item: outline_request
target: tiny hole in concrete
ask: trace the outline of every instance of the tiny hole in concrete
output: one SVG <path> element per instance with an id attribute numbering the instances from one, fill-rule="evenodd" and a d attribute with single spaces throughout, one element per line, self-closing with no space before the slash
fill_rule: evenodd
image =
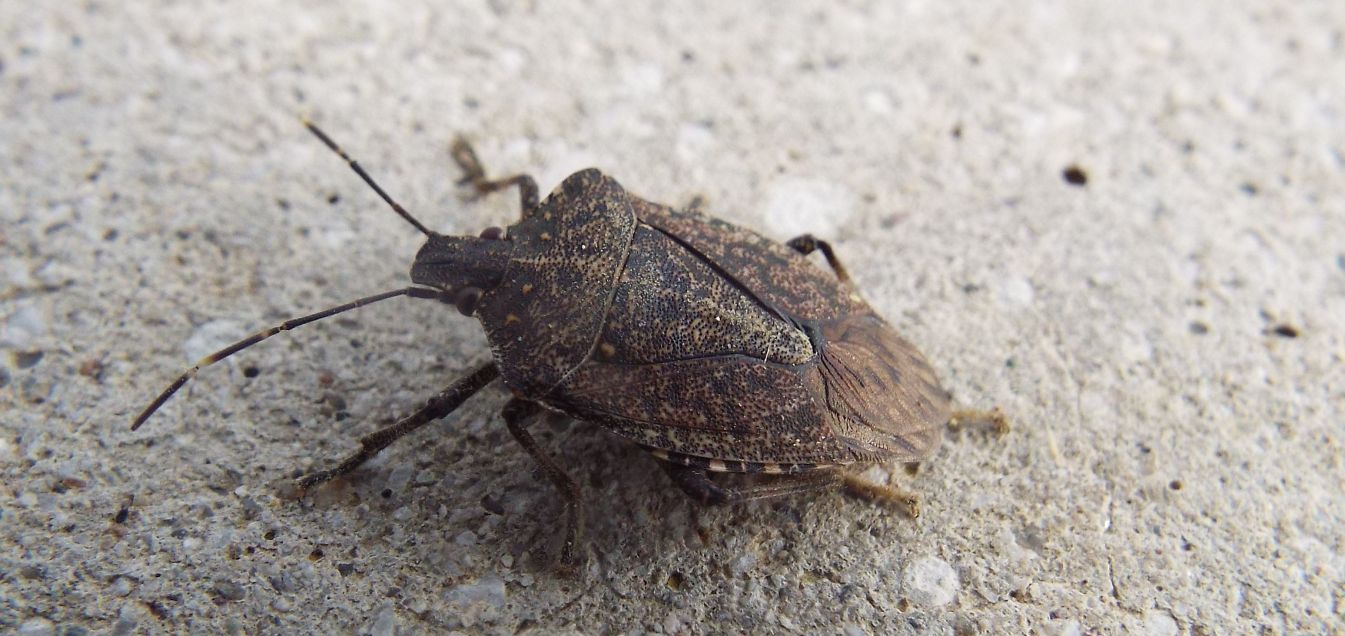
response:
<path id="1" fill-rule="evenodd" d="M 1087 184 L 1088 177 L 1085 171 L 1077 165 L 1071 165 L 1062 170 L 1062 176 L 1067 183 L 1077 186 L 1083 186 Z"/>

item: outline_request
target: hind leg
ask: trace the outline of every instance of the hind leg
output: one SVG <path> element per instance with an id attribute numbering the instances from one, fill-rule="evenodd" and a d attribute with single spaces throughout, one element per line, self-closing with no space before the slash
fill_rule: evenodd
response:
<path id="1" fill-rule="evenodd" d="M 850 283 L 850 276 L 835 254 L 830 244 L 809 234 L 805 234 L 788 241 L 786 245 L 806 256 L 818 250 L 822 252 L 827 262 L 834 272 L 839 280 L 845 283 Z"/>

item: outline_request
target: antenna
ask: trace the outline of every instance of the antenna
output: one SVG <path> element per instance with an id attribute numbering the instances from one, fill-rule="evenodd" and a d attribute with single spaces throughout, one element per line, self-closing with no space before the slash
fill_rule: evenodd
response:
<path id="1" fill-rule="evenodd" d="M 354 160 L 324 132 L 305 116 L 302 120 L 303 125 L 317 137 L 325 145 L 344 159 L 353 170 L 398 214 L 422 233 L 428 236 L 435 236 L 435 233 L 429 230 L 386 193 L 363 168 L 358 162 Z"/>
<path id="2" fill-rule="evenodd" d="M 190 369 L 182 374 L 147 407 L 140 414 L 134 421 L 131 427 L 132 431 L 136 430 L 182 387 L 202 369 L 218 362 L 242 350 L 280 333 L 315 321 L 381 301 L 400 296 L 429 299 L 440 299 L 443 293 L 437 290 L 414 287 L 409 287 L 363 298 L 309 315 L 289 320 L 261 331 L 211 354 L 200 360 Z"/>

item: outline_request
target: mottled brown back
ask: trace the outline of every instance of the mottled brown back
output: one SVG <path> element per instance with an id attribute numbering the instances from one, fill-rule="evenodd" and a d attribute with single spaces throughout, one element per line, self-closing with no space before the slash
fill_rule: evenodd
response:
<path id="1" fill-rule="evenodd" d="M 592 356 L 543 399 L 548 405 L 603 426 L 644 446 L 696 457 L 734 462 L 831 465 L 882 460 L 914 461 L 930 455 L 937 446 L 949 414 L 949 399 L 921 354 L 877 316 L 852 289 L 793 250 L 729 223 L 691 212 L 681 212 L 631 197 L 633 208 L 643 224 L 637 228 L 601 338 Z M 734 320 L 733 329 L 716 323 Z"/>
<path id="2" fill-rule="evenodd" d="M 677 210 L 669 207 L 637 199 L 632 202 L 640 220 L 674 237 L 725 271 L 762 301 L 790 315 L 805 320 L 826 321 L 852 312 L 867 310 L 867 305 L 857 296 L 852 298 L 850 289 L 838 281 L 832 273 L 814 266 L 795 250 L 749 230 L 710 216 L 687 210 Z"/>

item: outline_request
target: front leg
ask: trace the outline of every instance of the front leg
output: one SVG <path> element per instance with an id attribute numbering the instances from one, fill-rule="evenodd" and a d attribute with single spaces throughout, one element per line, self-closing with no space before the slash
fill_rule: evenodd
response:
<path id="1" fill-rule="evenodd" d="M 583 531 L 584 517 L 580 486 L 555 460 L 542 450 L 526 428 L 543 412 L 538 403 L 513 397 L 502 409 L 502 413 L 511 434 L 537 462 L 563 498 L 566 516 L 565 538 L 560 559 L 563 566 L 569 568 L 577 563 L 575 550 Z"/>
<path id="2" fill-rule="evenodd" d="M 299 479 L 297 486 L 297 495 L 302 497 L 309 489 L 351 472 L 383 449 L 402 437 L 433 421 L 448 415 L 474 394 L 498 377 L 498 370 L 494 363 L 487 363 L 457 381 L 428 401 L 425 406 L 391 425 L 360 438 L 361 448 L 333 468 L 312 473 Z"/>

